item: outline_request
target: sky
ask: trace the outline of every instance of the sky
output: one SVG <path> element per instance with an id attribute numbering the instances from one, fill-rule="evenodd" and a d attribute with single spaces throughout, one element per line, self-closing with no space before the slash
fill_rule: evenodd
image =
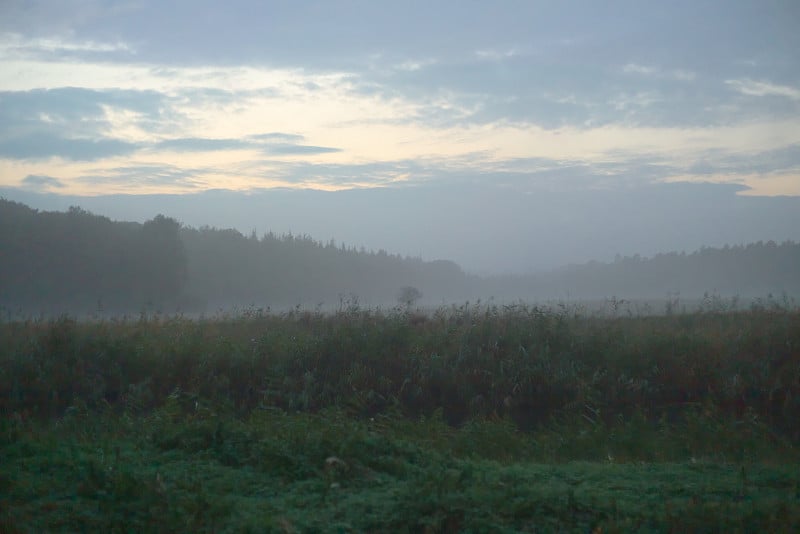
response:
<path id="1" fill-rule="evenodd" d="M 517 270 L 633 250 L 640 241 L 617 239 L 613 248 L 586 248 L 602 216 L 586 221 L 583 212 L 599 212 L 622 199 L 666 199 L 673 214 L 696 208 L 697 200 L 722 219 L 698 222 L 691 240 L 644 240 L 645 248 L 798 237 L 792 213 L 800 196 L 800 7 L 796 0 L 630 1 L 301 1 L 1 0 L 0 5 L 0 187 L 8 198 L 34 194 L 67 198 L 116 197 L 108 214 L 123 216 L 127 201 L 140 206 L 154 195 L 168 195 L 167 209 L 181 210 L 183 221 L 265 229 L 286 229 L 429 258 L 446 254 L 475 270 Z M 576 220 L 568 253 L 537 261 L 548 249 L 522 257 L 514 247 L 495 246 L 510 223 L 521 237 L 554 219 L 528 217 L 501 223 L 518 200 L 534 197 L 540 210 L 553 198 L 564 198 L 561 219 Z M 295 207 L 283 215 L 243 222 L 236 207 L 225 213 L 208 205 L 215 191 L 236 193 L 249 200 L 253 214 L 271 191 Z M 634 227 L 662 228 L 670 222 L 641 209 L 620 222 L 618 238 Z M 336 211 L 369 190 L 370 228 L 357 213 Z M 410 209 L 416 216 L 439 226 L 435 231 L 399 217 L 380 223 L 380 213 Z M 464 235 L 480 235 L 492 254 L 466 250 Z M 331 192 L 312 214 L 308 190 Z M 737 220 L 753 221 L 744 231 L 724 233 Z M 473 199 L 491 199 L 484 215 Z"/>

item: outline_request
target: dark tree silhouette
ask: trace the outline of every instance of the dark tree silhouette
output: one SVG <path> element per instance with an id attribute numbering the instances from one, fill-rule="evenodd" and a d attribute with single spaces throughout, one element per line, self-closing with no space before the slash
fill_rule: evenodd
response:
<path id="1" fill-rule="evenodd" d="M 0 305 L 14 311 L 88 313 L 101 309 L 109 311 L 137 311 L 147 304 L 171 304 L 181 296 L 187 272 L 186 259 L 180 237 L 180 225 L 172 219 L 160 216 L 143 224 L 114 222 L 107 218 L 94 215 L 74 206 L 66 212 L 39 212 L 22 205 L 0 199 L 0 249 L 2 256 L 0 263 Z"/>
<path id="2" fill-rule="evenodd" d="M 403 286 L 398 292 L 397 299 L 399 303 L 408 307 L 412 306 L 423 296 L 421 291 L 415 287 L 411 286 Z"/>

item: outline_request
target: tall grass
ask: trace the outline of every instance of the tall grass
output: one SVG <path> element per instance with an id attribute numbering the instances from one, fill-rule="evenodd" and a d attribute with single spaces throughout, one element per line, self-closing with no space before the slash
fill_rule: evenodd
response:
<path id="1" fill-rule="evenodd" d="M 81 322 L 68 318 L 0 323 L 0 413 L 4 417 L 62 418 L 69 410 L 109 411 L 122 415 L 146 415 L 164 406 L 178 391 L 188 407 L 205 403 L 225 407 L 241 417 L 263 408 L 312 413 L 333 407 L 363 419 L 392 412 L 415 420 L 441 412 L 444 421 L 454 427 L 481 420 L 507 420 L 523 431 L 544 432 L 567 424 L 593 434 L 633 423 L 649 433 L 673 424 L 728 425 L 744 436 L 755 432 L 786 444 L 800 444 L 800 408 L 800 311 L 778 307 L 755 307 L 746 311 L 705 311 L 660 317 L 594 316 L 564 306 L 553 308 L 467 304 L 424 314 L 404 309 L 362 310 L 356 304 L 329 315 L 298 310 L 276 315 L 259 310 L 206 319 L 141 315 L 139 319 Z"/>

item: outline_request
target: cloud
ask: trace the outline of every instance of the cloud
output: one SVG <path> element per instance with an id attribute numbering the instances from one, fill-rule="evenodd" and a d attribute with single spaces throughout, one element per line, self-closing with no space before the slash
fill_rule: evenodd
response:
<path id="1" fill-rule="evenodd" d="M 448 175 L 443 161 L 436 162 L 427 160 L 400 160 L 350 164 L 316 163 L 309 161 L 280 161 L 266 160 L 250 169 L 253 174 L 267 176 L 279 180 L 288 185 L 318 188 L 328 190 L 337 190 L 351 188 L 418 185 L 435 176 L 443 183 L 447 182 Z"/>
<path id="2" fill-rule="evenodd" d="M 160 141 L 152 145 L 153 150 L 172 150 L 180 152 L 202 152 L 223 151 L 243 149 L 257 149 L 266 154 L 279 155 L 310 155 L 340 152 L 338 148 L 305 145 L 300 143 L 305 139 L 302 135 L 275 132 L 271 133 L 250 135 L 240 139 L 188 138 L 179 138 Z"/>
<path id="3" fill-rule="evenodd" d="M 494 61 L 502 61 L 520 54 L 520 52 L 515 48 L 510 48 L 505 50 L 487 49 L 479 50 L 475 52 L 475 57 L 481 60 Z"/>
<path id="4" fill-rule="evenodd" d="M 188 138 L 178 138 L 160 141 L 152 145 L 151 148 L 157 150 L 166 150 L 180 152 L 204 152 L 234 150 L 253 147 L 254 143 L 239 139 Z"/>
<path id="5" fill-rule="evenodd" d="M 426 68 L 436 63 L 435 59 L 428 58 L 423 60 L 406 60 L 394 65 L 394 69 L 400 71 L 412 72 L 421 70 Z"/>
<path id="6" fill-rule="evenodd" d="M 139 149 L 138 145 L 115 139 L 91 139 L 69 138 L 47 133 L 36 133 L 0 141 L 0 156 L 15 159 L 27 159 L 40 160 L 55 157 L 76 161 L 86 161 L 97 160 L 110 157 L 130 154 Z"/>
<path id="7" fill-rule="evenodd" d="M 376 120 L 422 122 L 436 126 L 487 124 L 498 121 L 526 122 L 548 128 L 570 125 L 602 125 L 629 119 L 608 103 L 622 95 L 657 94 L 664 102 L 636 115 L 636 124 L 661 126 L 725 122 L 730 115 L 725 106 L 730 104 L 730 92 L 711 79 L 696 79 L 691 61 L 665 67 L 630 61 L 621 68 L 610 59 L 591 61 L 578 57 L 591 45 L 591 39 L 573 40 L 578 44 L 552 45 L 553 38 L 538 47 L 554 54 L 517 52 L 534 46 L 521 40 L 522 44 L 482 49 L 485 55 L 499 49 L 494 60 L 488 61 L 462 51 L 460 56 L 432 58 L 428 55 L 380 60 L 377 66 L 359 65 L 351 71 L 325 72 L 278 69 L 262 66 L 183 66 L 127 64 L 75 64 L 60 76 L 61 80 L 80 78 L 90 84 L 147 89 L 161 95 L 161 115 L 141 111 L 140 125 L 149 120 L 149 128 L 182 123 L 217 111 L 236 112 L 237 108 L 266 104 L 271 99 L 275 107 L 303 107 L 308 114 L 330 105 L 352 112 L 353 120 L 368 121 L 376 117 L 358 117 L 366 111 L 363 106 L 349 106 L 356 98 L 389 108 L 400 105 L 411 110 Z M 766 110 L 757 104 L 736 102 L 738 116 L 749 119 Z M 19 67 L 54 77 L 60 64 Z M 565 94 L 574 97 L 571 103 L 552 99 Z M 691 79 L 698 87 L 688 92 L 684 84 Z M 58 80 L 36 79 L 39 84 L 58 83 Z M 184 137 L 198 137 L 198 131 L 186 132 Z M 653 76 L 633 76 L 637 72 L 653 73 Z M 125 103 L 109 102 L 109 106 L 125 107 Z M 403 64 L 414 68 L 396 68 Z M 11 78 L 7 83 L 21 83 Z"/>
<path id="8" fill-rule="evenodd" d="M 145 0 L 127 3 L 103 3 L 65 0 L 52 7 L 52 2 L 6 0 L 13 6 L 5 26 L 27 34 L 75 32 L 87 41 L 105 42 L 110 35 L 125 43 L 137 43 L 136 52 L 149 63 L 194 64 L 204 61 L 216 64 L 255 63 L 312 68 L 349 69 L 378 56 L 389 64 L 428 54 L 447 60 L 462 54 L 464 50 L 504 51 L 525 46 L 551 53 L 561 41 L 589 59 L 627 57 L 624 62 L 643 63 L 647 57 L 687 57 L 692 61 L 724 66 L 726 57 L 757 56 L 793 49 L 796 15 L 787 4 L 765 9 L 755 2 L 736 3 L 714 0 L 700 6 L 684 2 L 661 5 L 600 5 L 590 0 L 567 1 L 554 4 L 519 2 L 500 8 L 489 4 L 448 1 L 432 3 L 415 0 L 389 6 L 384 3 L 340 2 L 308 6 L 302 3 L 279 3 L 244 0 L 224 9 L 216 2 L 201 0 L 192 3 L 192 21 L 186 21 L 186 5 Z"/>
<path id="9" fill-rule="evenodd" d="M 455 189 L 467 186 L 480 186 L 488 183 L 521 193 L 535 191 L 573 191 L 588 187 L 623 187 L 638 183 L 654 183 L 678 171 L 667 166 L 650 164 L 648 160 L 636 160 L 613 163 L 588 164 L 579 160 L 562 160 L 547 158 L 519 158 L 496 161 L 487 160 L 488 154 L 477 153 L 454 157 L 433 157 L 351 164 L 317 163 L 306 161 L 284 162 L 264 161 L 262 170 L 252 169 L 253 173 L 271 177 L 296 186 L 309 186 L 329 190 L 338 190 L 352 188 L 389 187 L 393 189 L 437 186 Z"/>
<path id="10" fill-rule="evenodd" d="M 546 128 L 589 125 L 594 126 L 631 121 L 630 114 L 621 114 L 618 106 L 620 98 L 657 99 L 659 105 L 649 105 L 646 113 L 636 112 L 635 123 L 640 125 L 661 126 L 695 125 L 726 122 L 729 116 L 719 108 L 731 100 L 729 92 L 715 80 L 698 78 L 688 64 L 666 68 L 630 63 L 621 68 L 605 58 L 597 61 L 574 56 L 571 46 L 563 45 L 551 56 L 543 52 L 514 52 L 490 54 L 487 50 L 478 57 L 467 56 L 454 60 L 441 59 L 421 71 L 390 71 L 375 70 L 361 73 L 355 89 L 365 96 L 378 94 L 390 98 L 399 96 L 418 105 L 417 113 L 404 115 L 405 121 L 418 121 L 439 126 L 486 124 L 502 121 L 530 124 Z M 696 87 L 687 89 L 689 83 Z"/>
<path id="11" fill-rule="evenodd" d="M 257 141 L 273 142 L 274 141 L 288 143 L 297 143 L 302 142 L 305 138 L 304 136 L 296 134 L 292 134 L 277 132 L 249 135 L 248 138 Z"/>
<path id="12" fill-rule="evenodd" d="M 725 83 L 729 85 L 742 94 L 750 96 L 756 96 L 760 97 L 769 96 L 776 96 L 785 97 L 794 100 L 800 100 L 800 89 L 791 86 L 775 84 L 770 82 L 747 79 L 742 79 L 738 80 L 726 80 Z"/>
<path id="13" fill-rule="evenodd" d="M 342 150 L 337 148 L 303 145 L 298 145 L 277 143 L 264 145 L 262 149 L 264 153 L 275 155 L 308 155 L 325 154 L 339 152 Z"/>
<path id="14" fill-rule="evenodd" d="M 65 87 L 47 90 L 11 91 L 0 92 L 0 156 L 16 159 L 43 159 L 59 157 L 75 161 L 85 161 L 132 154 L 142 149 L 179 152 L 221 152 L 239 149 L 258 149 L 276 155 L 310 155 L 337 152 L 336 148 L 302 145 L 303 135 L 275 132 L 235 138 L 180 137 L 173 134 L 191 127 L 192 119 L 184 113 L 196 114 L 195 109 L 204 109 L 209 105 L 206 100 L 194 101 L 187 107 L 188 96 L 181 94 L 171 96 L 152 90 L 98 90 Z M 216 101 L 215 106 L 222 107 L 248 102 L 235 92 L 213 91 L 209 95 Z M 197 97 L 197 90 L 190 90 L 191 97 Z"/>
<path id="15" fill-rule="evenodd" d="M 25 91 L 0 91 L 0 133 L 12 133 L 25 126 L 31 127 L 36 125 L 46 127 L 53 124 L 74 129 L 80 128 L 82 122 L 90 122 L 93 127 L 103 120 L 106 113 L 103 106 L 126 109 L 152 117 L 158 117 L 163 104 L 164 95 L 151 91 L 109 90 L 99 91 L 82 88 L 68 87 L 61 87 L 53 89 L 36 89 Z"/>
<path id="16" fill-rule="evenodd" d="M 686 82 L 695 81 L 697 74 L 689 70 L 682 69 L 664 70 L 658 67 L 650 65 L 642 65 L 634 63 L 628 63 L 621 68 L 622 72 L 626 74 L 634 74 L 657 79 L 670 79 Z"/>
<path id="17" fill-rule="evenodd" d="M 179 138 L 163 140 L 152 144 L 149 148 L 156 150 L 166 150 L 180 152 L 208 152 L 247 149 L 257 149 L 266 154 L 283 156 L 290 155 L 311 155 L 332 153 L 342 151 L 336 148 L 298 144 L 305 138 L 301 135 L 277 133 L 251 135 L 241 139 L 189 138 Z"/>
<path id="18" fill-rule="evenodd" d="M 687 70 L 678 69 L 671 71 L 671 75 L 674 79 L 682 81 L 694 81 L 697 77 L 696 73 Z"/>
<path id="19" fill-rule="evenodd" d="M 89 160 L 133 153 L 142 139 L 125 139 L 127 132 L 148 131 L 155 133 L 159 128 L 166 127 L 175 119 L 175 112 L 168 109 L 165 95 L 152 91 L 110 90 L 99 91 L 80 88 L 64 87 L 50 90 L 10 91 L 0 92 L 0 156 L 23 159 L 40 159 L 56 156 L 74 160 Z"/>
<path id="20" fill-rule="evenodd" d="M 197 174 L 202 174 L 206 169 L 192 169 L 182 168 L 170 165 L 151 164 L 145 165 L 127 166 L 103 169 L 102 173 L 84 175 L 77 178 L 77 182 L 94 186 L 116 185 L 135 191 L 143 186 L 172 187 L 177 186 L 185 190 L 197 189 L 207 184 L 201 180 L 196 178 Z"/>
<path id="21" fill-rule="evenodd" d="M 449 183 L 497 179 L 520 184 L 619 184 L 678 176 L 733 176 L 734 154 L 744 169 L 749 156 L 796 144 L 800 101 L 793 50 L 800 40 L 786 13 L 716 0 L 702 6 L 668 3 L 617 9 L 585 0 L 549 5 L 520 3 L 500 9 L 478 3 L 412 1 L 405 5 L 321 4 L 312 7 L 247 0 L 228 10 L 209 0 L 193 2 L 191 22 L 186 20 L 185 5 L 138 0 L 119 9 L 105 2 L 66 0 L 50 10 L 43 0 L 7 0 L 0 20 L 0 99 L 0 169 L 9 183 L 18 183 L 27 175 L 58 175 L 70 189 L 76 176 L 103 177 L 84 162 L 114 169 L 152 165 L 173 169 L 162 177 L 165 187 L 182 187 L 175 170 L 193 168 L 192 179 L 216 187 L 244 188 L 266 183 L 327 187 L 410 184 L 434 179 Z M 769 172 L 787 172 L 797 166 L 795 153 L 757 162 Z"/>
<path id="22" fill-rule="evenodd" d="M 800 172 L 800 144 L 794 144 L 776 149 L 743 153 L 729 153 L 716 150 L 710 150 L 704 151 L 697 155 L 694 161 L 685 168 L 687 172 L 697 175 L 725 174 L 732 175 L 745 175 L 792 171 Z"/>
<path id="23" fill-rule="evenodd" d="M 141 2 L 107 2 L 92 0 L 66 0 L 54 3 L 47 0 L 4 0 L 2 6 L 4 16 L 0 18 L 0 30 L 12 33 L 20 32 L 37 36 L 48 35 L 70 35 L 80 29 L 86 30 L 93 27 L 100 29 L 115 20 L 122 21 L 134 10 L 141 6 Z"/>
<path id="24" fill-rule="evenodd" d="M 625 73 L 632 73 L 646 75 L 650 75 L 658 73 L 658 70 L 654 67 L 641 65 L 630 63 L 623 66 L 622 71 Z"/>
<path id="25" fill-rule="evenodd" d="M 759 181 L 767 177 L 789 173 L 800 174 L 800 145 L 791 145 L 782 148 L 750 151 L 746 153 L 710 148 L 684 152 L 678 157 L 668 151 L 660 153 L 619 150 L 607 150 L 602 158 L 588 159 L 577 155 L 559 158 L 539 157 L 520 157 L 494 158 L 490 152 L 477 152 L 454 156 L 424 157 L 365 163 L 338 163 L 302 161 L 281 162 L 266 160 L 249 168 L 247 175 L 269 177 L 287 184 L 331 190 L 370 187 L 407 188 L 437 184 L 454 189 L 468 185 L 478 185 L 489 182 L 518 192 L 549 191 L 609 190 L 665 182 L 705 182 L 730 183 L 760 191 Z M 798 189 L 794 187 L 786 190 L 794 192 Z"/>
<path id="26" fill-rule="evenodd" d="M 102 57 L 107 60 L 111 56 L 127 56 L 135 54 L 135 49 L 130 45 L 124 42 L 105 42 L 90 40 L 77 41 L 58 37 L 26 38 L 18 33 L 7 33 L 0 36 L 0 57 L 23 59 L 57 60 L 66 58 L 95 59 Z"/>
<path id="27" fill-rule="evenodd" d="M 39 175 L 27 175 L 22 181 L 23 188 L 36 191 L 44 191 L 55 188 L 64 188 L 65 184 L 60 180 L 54 177 Z"/>

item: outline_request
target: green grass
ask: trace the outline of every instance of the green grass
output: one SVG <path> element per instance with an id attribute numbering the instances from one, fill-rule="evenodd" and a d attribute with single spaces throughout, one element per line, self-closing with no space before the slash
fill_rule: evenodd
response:
<path id="1" fill-rule="evenodd" d="M 331 316 L 297 311 L 281 315 L 254 313 L 200 320 L 155 317 L 83 323 L 68 319 L 0 323 L 0 532 L 133 532 L 791 532 L 800 530 L 800 424 L 800 311 L 765 305 L 742 313 L 716 310 L 662 317 L 599 317 L 561 308 L 461 306 L 424 316 L 403 310 L 367 311 L 352 307 Z"/>
<path id="2" fill-rule="evenodd" d="M 2 484 L 2 530 L 11 532 L 70 531 L 138 532 L 151 531 L 263 532 L 470 531 L 477 532 L 558 531 L 690 531 L 792 531 L 800 527 L 800 471 L 797 463 L 712 461 L 692 459 L 681 462 L 620 461 L 613 457 L 601 461 L 537 462 L 540 445 L 534 437 L 519 434 L 505 423 L 485 422 L 454 430 L 440 420 L 412 422 L 385 417 L 374 421 L 357 421 L 338 411 L 290 415 L 276 411 L 255 412 L 244 421 L 213 413 L 177 415 L 168 408 L 145 419 L 109 420 L 94 415 L 72 416 L 56 424 L 17 423 L 4 429 Z"/>

